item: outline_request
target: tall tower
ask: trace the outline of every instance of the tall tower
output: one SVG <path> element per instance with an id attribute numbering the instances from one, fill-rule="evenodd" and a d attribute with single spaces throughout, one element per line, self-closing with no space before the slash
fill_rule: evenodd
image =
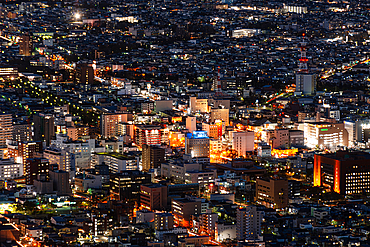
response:
<path id="1" fill-rule="evenodd" d="M 308 66 L 307 64 L 308 60 L 306 56 L 306 47 L 307 43 L 305 41 L 305 34 L 303 34 L 303 39 L 301 43 L 300 48 L 301 56 L 299 60 L 299 72 L 302 73 L 308 73 Z"/>
<path id="2" fill-rule="evenodd" d="M 312 73 L 309 73 L 308 65 L 307 63 L 308 61 L 306 53 L 306 47 L 307 43 L 305 41 L 305 34 L 303 34 L 303 40 L 300 45 L 300 49 L 301 55 L 299 61 L 299 70 L 297 74 L 296 75 L 296 89 L 295 94 L 298 95 L 311 95 L 315 94 L 316 90 L 316 75 Z"/>
<path id="3" fill-rule="evenodd" d="M 217 77 L 213 82 L 212 88 L 216 93 L 217 94 L 221 94 L 222 90 L 221 83 L 221 76 L 220 67 L 218 67 L 217 72 Z"/>

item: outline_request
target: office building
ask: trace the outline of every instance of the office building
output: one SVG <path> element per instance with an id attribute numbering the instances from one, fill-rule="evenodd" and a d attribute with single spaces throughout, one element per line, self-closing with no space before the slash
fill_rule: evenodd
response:
<path id="1" fill-rule="evenodd" d="M 160 167 L 160 166 L 165 160 L 165 149 L 157 146 L 149 145 L 144 144 L 142 148 L 142 167 L 143 171 L 148 171 L 151 169 Z"/>
<path id="2" fill-rule="evenodd" d="M 69 173 L 65 171 L 57 170 L 53 171 L 49 171 L 49 178 L 51 182 L 52 180 L 53 186 L 53 191 L 57 191 L 57 194 L 60 195 L 68 195 L 72 193 L 71 186 L 69 180 Z"/>
<path id="3" fill-rule="evenodd" d="M 332 154 L 315 154 L 314 159 L 314 186 L 326 186 L 330 188 L 335 192 L 345 195 L 350 194 L 361 194 L 370 192 L 370 154 L 363 152 L 351 152 L 339 151 Z"/>
<path id="4" fill-rule="evenodd" d="M 0 159 L 0 180 L 4 181 L 9 180 L 10 180 L 23 176 L 24 171 L 23 166 L 23 164 L 15 163 L 13 159 Z"/>
<path id="5" fill-rule="evenodd" d="M 310 148 L 318 147 L 320 148 L 335 149 L 339 146 L 348 146 L 348 133 L 345 128 L 343 123 L 334 123 L 317 122 L 313 123 L 304 123 L 304 129 L 305 145 Z"/>
<path id="6" fill-rule="evenodd" d="M 232 149 L 237 151 L 238 152 L 238 156 L 241 156 L 245 157 L 248 151 L 249 152 L 253 152 L 254 150 L 254 132 L 252 131 L 241 132 L 231 131 L 230 134 L 232 142 Z"/>
<path id="7" fill-rule="evenodd" d="M 207 132 L 203 131 L 195 131 L 187 134 L 185 140 L 185 152 L 186 154 L 190 154 L 192 158 L 209 158 L 210 152 L 210 140 L 208 136 L 207 137 Z"/>
<path id="8" fill-rule="evenodd" d="M 278 209 L 282 209 L 288 206 L 289 192 L 288 180 L 280 178 L 272 178 L 268 179 L 256 178 L 256 201 L 258 204 L 266 206 L 268 208 Z"/>
<path id="9" fill-rule="evenodd" d="M 0 147 L 2 146 L 6 146 L 6 140 L 11 140 L 12 138 L 12 115 L 10 114 L 0 114 Z"/>
<path id="10" fill-rule="evenodd" d="M 262 211 L 258 211 L 256 206 L 248 206 L 244 208 L 238 208 L 237 210 L 236 223 L 236 239 L 244 241 L 245 240 L 249 240 L 258 239 L 258 237 L 261 233 L 261 224 L 264 214 Z"/>
<path id="11" fill-rule="evenodd" d="M 110 192 L 115 199 L 124 201 L 129 200 L 139 200 L 140 196 L 140 186 L 143 184 L 147 184 L 151 183 L 151 176 L 150 174 L 138 171 L 124 171 L 124 172 L 112 174 L 110 176 Z"/>
<path id="12" fill-rule="evenodd" d="M 39 175 L 44 175 L 48 177 L 49 175 L 49 162 L 47 159 L 43 158 L 29 158 L 25 160 L 24 169 L 24 173 L 26 180 L 26 184 L 29 185 L 33 185 L 34 180 L 36 180 Z"/>
<path id="13" fill-rule="evenodd" d="M 140 200 L 140 207 L 148 210 L 163 210 L 168 207 L 167 206 L 167 186 L 162 185 L 158 184 L 149 184 L 145 185 L 141 185 Z"/>
<path id="14" fill-rule="evenodd" d="M 34 130 L 34 141 L 41 141 L 46 142 L 46 145 L 49 146 L 51 141 L 55 134 L 54 123 L 54 119 L 53 115 L 49 114 L 46 114 L 40 113 L 38 114 L 33 116 L 33 120 L 34 124 L 33 126 Z"/>

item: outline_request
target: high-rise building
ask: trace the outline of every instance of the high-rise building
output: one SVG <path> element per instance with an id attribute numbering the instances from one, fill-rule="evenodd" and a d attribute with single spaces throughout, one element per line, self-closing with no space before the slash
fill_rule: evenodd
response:
<path id="1" fill-rule="evenodd" d="M 105 114 L 101 115 L 101 134 L 103 138 L 107 138 L 114 137 L 120 135 L 119 127 L 119 123 L 126 123 L 133 120 L 133 114 L 131 113 L 115 113 L 111 114 Z"/>
<path id="2" fill-rule="evenodd" d="M 160 126 L 152 125 L 136 125 L 135 128 L 135 144 L 140 147 L 143 147 L 144 144 L 151 145 L 161 145 L 162 141 L 162 129 L 164 129 Z"/>
<path id="3" fill-rule="evenodd" d="M 26 178 L 26 184 L 29 185 L 33 185 L 34 180 L 36 180 L 39 175 L 44 175 L 48 176 L 49 174 L 49 162 L 47 159 L 41 158 L 27 158 L 24 167 L 24 174 Z"/>
<path id="4" fill-rule="evenodd" d="M 6 146 L 6 140 L 11 140 L 12 138 L 12 115 L 10 114 L 0 114 L 0 146 Z"/>
<path id="5" fill-rule="evenodd" d="M 147 184 L 151 183 L 151 175 L 147 173 L 141 172 L 136 170 L 134 171 L 125 171 L 120 173 L 110 174 L 110 192 L 116 200 L 120 200 L 124 201 L 129 200 L 139 200 L 140 196 L 140 186 L 143 184 Z"/>
<path id="6" fill-rule="evenodd" d="M 32 133 L 31 129 L 30 124 L 26 123 L 23 123 L 19 124 L 15 124 L 13 125 L 12 134 L 12 140 L 15 141 L 25 142 L 26 141 L 31 141 L 32 139 Z"/>
<path id="7" fill-rule="evenodd" d="M 26 56 L 30 56 L 32 51 L 32 40 L 31 40 L 29 35 L 22 35 L 20 40 L 19 43 L 19 55 Z"/>
<path id="8" fill-rule="evenodd" d="M 232 144 L 232 148 L 237 151 L 239 156 L 246 156 L 246 153 L 249 152 L 253 152 L 254 150 L 254 133 L 253 131 L 239 132 L 233 131 L 232 133 L 231 131 Z"/>
<path id="9" fill-rule="evenodd" d="M 82 64 L 78 66 L 77 65 L 76 74 L 77 83 L 82 84 L 93 84 L 94 80 L 94 71 L 93 67 L 86 64 Z"/>
<path id="10" fill-rule="evenodd" d="M 167 186 L 162 185 L 158 184 L 150 184 L 146 185 L 141 185 L 140 200 L 140 206 L 143 208 L 150 210 L 162 210 L 166 208 L 167 206 Z"/>
<path id="11" fill-rule="evenodd" d="M 268 208 L 279 209 L 284 208 L 288 206 L 289 192 L 288 180 L 279 178 L 272 178 L 268 179 L 258 178 L 256 181 L 256 201 L 258 204 L 266 206 Z"/>
<path id="12" fill-rule="evenodd" d="M 268 130 L 267 133 L 267 143 L 273 148 L 280 148 L 285 147 L 285 148 L 289 146 L 289 130 L 287 129 L 276 129 L 274 130 Z"/>
<path id="13" fill-rule="evenodd" d="M 357 137 L 356 133 L 357 122 L 350 120 L 346 120 L 342 122 L 344 123 L 344 128 L 347 130 L 348 134 L 348 145 L 349 147 L 353 147 L 357 141 Z"/>
<path id="14" fill-rule="evenodd" d="M 207 209 L 207 212 L 199 215 L 199 224 L 200 228 L 199 230 L 200 234 L 205 234 L 211 236 L 211 238 L 215 238 L 216 226 L 216 222 L 218 221 L 218 217 L 217 213 L 212 212 L 212 209 Z"/>
<path id="15" fill-rule="evenodd" d="M 185 139 L 185 152 L 186 154 L 190 154 L 192 158 L 209 158 L 210 152 L 210 140 L 208 136 L 206 131 L 195 131 L 191 133 L 188 133 Z"/>
<path id="16" fill-rule="evenodd" d="M 297 73 L 296 76 L 296 92 L 298 92 L 304 95 L 310 95 L 315 94 L 316 90 L 316 74 L 306 73 L 308 74 L 301 73 Z"/>
<path id="17" fill-rule="evenodd" d="M 370 192 L 370 167 L 369 163 L 370 159 L 370 154 L 363 152 L 351 152 L 339 151 L 333 154 L 315 154 L 314 159 L 314 186 L 329 186 L 333 191 L 344 195 L 368 193 Z"/>
<path id="18" fill-rule="evenodd" d="M 34 128 L 34 140 L 37 141 L 45 141 L 47 146 L 49 146 L 51 141 L 55 134 L 54 123 L 54 119 L 53 115 L 49 114 L 46 114 L 40 113 L 38 114 L 33 116 Z"/>
<path id="19" fill-rule="evenodd" d="M 142 165 L 143 171 L 148 171 L 151 169 L 160 167 L 160 164 L 164 162 L 165 160 L 165 149 L 157 146 L 150 145 L 144 144 L 142 148 Z"/>
<path id="20" fill-rule="evenodd" d="M 263 211 L 258 211 L 256 206 L 248 206 L 246 207 L 237 209 L 236 226 L 237 227 L 236 232 L 236 236 L 237 240 L 244 240 L 248 239 L 249 240 L 258 239 L 258 238 L 261 233 L 261 223 L 264 215 Z"/>
<path id="21" fill-rule="evenodd" d="M 58 195 L 66 195 L 71 194 L 72 190 L 71 191 L 71 186 L 69 180 L 69 173 L 65 171 L 57 170 L 53 171 L 49 171 L 49 177 L 51 182 L 52 180 L 53 184 L 53 191 L 57 191 Z"/>

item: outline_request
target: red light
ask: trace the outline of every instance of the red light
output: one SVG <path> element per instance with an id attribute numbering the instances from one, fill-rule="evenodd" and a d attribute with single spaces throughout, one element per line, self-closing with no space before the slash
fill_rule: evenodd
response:
<path id="1" fill-rule="evenodd" d="M 305 33 L 303 33 L 302 36 L 305 36 Z"/>
<path id="2" fill-rule="evenodd" d="M 210 184 L 210 187 L 213 187 L 213 184 Z"/>

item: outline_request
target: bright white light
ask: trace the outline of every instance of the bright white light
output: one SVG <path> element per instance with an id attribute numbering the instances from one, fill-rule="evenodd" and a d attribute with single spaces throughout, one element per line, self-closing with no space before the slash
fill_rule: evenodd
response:
<path id="1" fill-rule="evenodd" d="M 74 17 L 77 19 L 80 19 L 81 18 L 81 14 L 79 13 L 75 13 Z"/>

